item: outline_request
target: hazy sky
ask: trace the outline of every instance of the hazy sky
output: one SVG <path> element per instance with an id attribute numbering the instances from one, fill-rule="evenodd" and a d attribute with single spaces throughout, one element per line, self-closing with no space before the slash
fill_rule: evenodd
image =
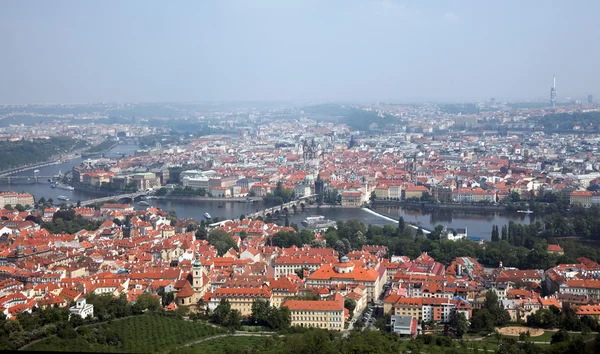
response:
<path id="1" fill-rule="evenodd" d="M 548 97 L 553 74 L 557 76 L 558 97 L 600 95 L 600 27 L 598 20 L 600 1 L 475 0 L 439 1 L 331 0 L 147 1 L 51 1 L 1 0 L 0 5 L 0 103 L 51 103 L 246 100 L 338 100 L 385 101 L 510 99 Z"/>

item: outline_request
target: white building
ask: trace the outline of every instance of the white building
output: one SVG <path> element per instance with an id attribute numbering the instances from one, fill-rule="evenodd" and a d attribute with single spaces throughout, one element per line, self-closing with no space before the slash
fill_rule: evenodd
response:
<path id="1" fill-rule="evenodd" d="M 467 238 L 467 229 L 466 227 L 463 229 L 459 228 L 452 230 L 447 230 L 447 239 L 453 241 L 459 240 L 462 239 Z"/>
<path id="2" fill-rule="evenodd" d="M 402 187 L 399 185 L 391 185 L 393 186 L 389 186 L 389 197 L 392 199 L 401 199 L 401 197 Z"/>
<path id="3" fill-rule="evenodd" d="M 198 177 L 184 177 L 182 180 L 183 186 L 186 187 L 197 188 L 195 189 L 201 188 L 208 189 L 209 187 L 209 178 L 207 177 L 200 176 Z"/>
<path id="4" fill-rule="evenodd" d="M 310 195 L 311 193 L 311 189 L 309 185 L 302 183 L 294 187 L 294 193 L 297 199 L 298 198 L 299 198 Z"/>
<path id="5" fill-rule="evenodd" d="M 75 306 L 69 309 L 71 314 L 75 314 L 80 315 L 82 319 L 84 319 L 88 317 L 93 317 L 93 305 L 91 304 L 87 304 L 85 298 L 79 298 L 76 302 Z"/>

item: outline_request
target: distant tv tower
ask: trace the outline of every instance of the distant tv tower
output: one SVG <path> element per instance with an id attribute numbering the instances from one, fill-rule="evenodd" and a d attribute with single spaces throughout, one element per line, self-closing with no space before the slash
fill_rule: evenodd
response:
<path id="1" fill-rule="evenodd" d="M 550 94 L 550 101 L 552 105 L 552 109 L 555 110 L 556 100 L 556 80 L 554 75 L 553 78 L 553 86 L 551 87 Z"/>

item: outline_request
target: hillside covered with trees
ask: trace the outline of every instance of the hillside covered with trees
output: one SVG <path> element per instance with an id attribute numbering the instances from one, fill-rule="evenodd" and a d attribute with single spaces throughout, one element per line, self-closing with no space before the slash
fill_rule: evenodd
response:
<path id="1" fill-rule="evenodd" d="M 87 144 L 83 141 L 79 141 L 68 137 L 55 137 L 48 139 L 36 139 L 32 141 L 23 140 L 11 142 L 5 141 L 0 141 L 0 151 L 3 151 L 0 155 L 0 170 L 4 170 L 25 165 L 42 162 L 47 160 L 56 155 L 69 152 L 76 148 L 84 147 Z"/>

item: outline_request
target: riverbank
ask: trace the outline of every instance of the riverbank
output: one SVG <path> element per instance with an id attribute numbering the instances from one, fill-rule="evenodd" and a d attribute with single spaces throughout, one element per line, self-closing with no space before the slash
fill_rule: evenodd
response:
<path id="1" fill-rule="evenodd" d="M 376 200 L 370 203 L 373 207 L 386 206 L 412 207 L 419 208 L 444 209 L 477 211 L 507 211 L 507 205 L 496 205 L 472 203 L 473 204 L 459 203 L 437 203 L 415 202 L 405 201 L 383 200 Z"/>

